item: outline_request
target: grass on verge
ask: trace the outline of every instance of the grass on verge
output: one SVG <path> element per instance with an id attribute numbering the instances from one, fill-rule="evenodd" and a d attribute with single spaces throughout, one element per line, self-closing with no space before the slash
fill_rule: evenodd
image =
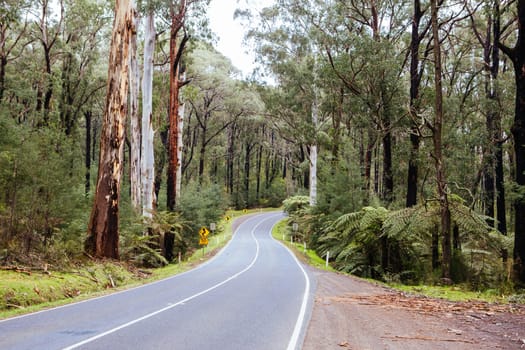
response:
<path id="1" fill-rule="evenodd" d="M 496 290 L 489 290 L 481 292 L 472 291 L 468 290 L 465 286 L 459 285 L 448 286 L 420 285 L 411 286 L 394 283 L 389 283 L 385 284 L 376 280 L 365 279 L 373 284 L 383 284 L 391 288 L 408 293 L 423 295 L 428 297 L 445 299 L 451 301 L 481 301 L 493 303 L 518 303 L 525 304 L 525 295 L 521 294 L 517 295 L 503 295 Z M 273 237 L 282 242 L 294 252 L 301 261 L 319 269 L 330 271 L 337 271 L 330 266 L 326 267 L 326 262 L 323 258 L 319 257 L 315 251 L 310 249 L 305 250 L 303 242 L 291 242 L 291 233 L 290 229 L 287 225 L 287 219 L 282 219 L 274 228 L 272 232 Z"/>
<path id="2" fill-rule="evenodd" d="M 86 260 L 71 266 L 65 271 L 43 270 L 39 271 L 22 268 L 6 270 L 0 269 L 0 319 L 1 319 L 82 300 L 134 287 L 173 276 L 191 269 L 212 257 L 231 239 L 233 232 L 232 228 L 234 219 L 241 216 L 261 212 L 261 210 L 245 210 L 241 211 L 228 211 L 225 215 L 223 220 L 217 224 L 217 233 L 209 236 L 209 243 L 207 247 L 195 250 L 193 254 L 179 264 L 177 261 L 162 268 L 154 269 L 141 269 L 133 268 L 128 264 L 112 261 L 96 261 Z"/>
<path id="3" fill-rule="evenodd" d="M 323 258 L 319 257 L 315 251 L 307 248 L 302 242 L 291 242 L 291 233 L 289 228 L 287 225 L 287 219 L 283 219 L 277 223 L 274 227 L 272 232 L 272 236 L 283 243 L 293 251 L 294 253 L 301 261 L 319 269 L 330 271 L 335 271 L 330 265 L 326 266 L 326 262 Z"/>

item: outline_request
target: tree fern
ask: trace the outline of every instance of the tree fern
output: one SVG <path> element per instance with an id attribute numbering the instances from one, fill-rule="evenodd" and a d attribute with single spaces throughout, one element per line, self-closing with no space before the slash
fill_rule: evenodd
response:
<path id="1" fill-rule="evenodd" d="M 440 209 L 438 201 L 428 201 L 419 205 L 394 211 L 390 211 L 382 207 L 365 207 L 358 211 L 342 215 L 327 225 L 318 241 L 318 249 L 324 256 L 329 250 L 335 267 L 343 271 L 366 275 L 373 273 L 387 273 L 381 269 L 392 267 L 400 273 L 408 271 L 411 278 L 417 278 L 430 269 L 430 261 L 432 242 L 431 237 L 440 224 Z M 458 251 L 459 255 L 482 256 L 487 262 L 486 266 L 495 265 L 493 261 L 489 264 L 489 260 L 498 258 L 503 247 L 510 251 L 512 241 L 492 229 L 487 223 L 487 218 L 466 206 L 460 197 L 452 195 L 450 201 L 451 218 L 459 233 L 459 239 L 464 251 Z M 380 256 L 390 253 L 394 255 L 392 264 L 390 255 L 386 256 L 387 266 Z"/>

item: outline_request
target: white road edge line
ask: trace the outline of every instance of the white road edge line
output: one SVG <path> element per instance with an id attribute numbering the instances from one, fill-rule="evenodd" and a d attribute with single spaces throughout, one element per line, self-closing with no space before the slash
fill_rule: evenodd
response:
<path id="1" fill-rule="evenodd" d="M 305 279 L 305 288 L 302 302 L 299 314 L 291 337 L 286 350 L 296 350 L 301 332 L 302 327 L 305 320 L 308 301 L 308 297 L 310 292 L 310 280 L 305 270 L 293 252 L 281 242 L 278 241 L 273 238 L 270 231 L 270 237 L 283 246 L 293 258 L 303 274 Z M 273 226 L 272 229 L 273 232 Z"/>
<path id="2" fill-rule="evenodd" d="M 221 282 L 209 288 L 184 299 L 178 302 L 136 319 L 109 330 L 65 348 L 62 350 L 72 350 L 101 338 L 149 318 L 178 306 L 209 292 L 223 285 L 239 276 L 252 268 L 257 260 L 259 255 L 259 243 L 254 234 L 256 229 L 264 222 L 272 217 L 264 219 L 260 222 L 252 229 L 251 234 L 256 244 L 256 253 L 251 263 L 244 269 Z"/>
<path id="3" fill-rule="evenodd" d="M 72 307 L 81 304 L 90 302 L 95 300 L 109 298 L 116 296 L 120 294 L 128 293 L 142 288 L 146 288 L 150 285 L 163 283 L 172 279 L 176 279 L 182 276 L 200 269 L 204 267 L 210 263 L 215 259 L 220 256 L 223 252 L 230 244 L 232 240 L 230 240 L 215 256 L 201 264 L 191 269 L 175 275 L 145 284 L 104 295 L 96 297 L 88 298 L 84 300 L 72 302 L 67 304 L 54 307 L 47 309 L 42 310 L 8 318 L 0 319 L 0 323 L 6 323 L 13 320 L 30 317 L 43 313 L 51 312 L 54 310 Z M 243 224 L 255 218 L 261 214 L 257 214 L 248 218 L 245 222 L 241 223 L 237 229 L 232 234 L 232 239 Z"/>

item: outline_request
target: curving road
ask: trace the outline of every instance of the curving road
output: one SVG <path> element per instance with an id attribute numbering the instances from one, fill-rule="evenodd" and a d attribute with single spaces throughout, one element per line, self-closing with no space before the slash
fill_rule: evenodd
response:
<path id="1" fill-rule="evenodd" d="M 151 284 L 111 295 L 11 319 L 0 321 L 0 349 L 171 349 L 276 350 L 281 349 L 292 350 L 301 348 L 312 303 L 312 295 L 309 276 L 297 260 L 284 246 L 272 239 L 270 234 L 272 226 L 283 217 L 281 213 L 267 213 L 252 216 L 240 224 L 228 245 L 210 261 L 191 271 Z"/>

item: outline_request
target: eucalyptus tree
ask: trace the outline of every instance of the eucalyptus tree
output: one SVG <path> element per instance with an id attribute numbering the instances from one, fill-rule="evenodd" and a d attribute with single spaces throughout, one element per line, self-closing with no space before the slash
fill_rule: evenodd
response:
<path id="1" fill-rule="evenodd" d="M 119 215 L 121 180 L 123 169 L 124 137 L 128 104 L 129 62 L 129 46 L 132 33 L 137 29 L 133 27 L 134 21 L 134 0 L 115 0 L 115 14 L 109 55 L 107 93 L 101 137 L 99 166 L 96 190 L 88 228 L 88 236 L 85 243 L 86 251 L 96 257 L 119 258 Z"/>
<path id="2" fill-rule="evenodd" d="M 223 153 L 226 157 L 225 182 L 231 184 L 233 168 L 233 158 L 239 151 L 235 144 L 239 137 L 240 121 L 262 112 L 262 104 L 259 97 L 250 84 L 236 79 L 238 73 L 229 60 L 206 43 L 198 42 L 191 49 L 188 59 L 188 75 L 192 77 L 192 85 L 185 90 L 184 97 L 189 108 L 187 121 L 185 142 L 184 171 L 187 178 L 194 168 L 201 184 L 208 177 L 215 178 L 213 182 L 220 183 L 218 176 L 222 164 L 217 164 L 217 158 Z M 213 156 L 215 160 L 211 162 L 211 168 L 207 171 L 206 166 L 209 162 L 209 148 L 213 150 Z M 242 132 L 253 139 L 254 132 L 253 128 Z M 199 164 L 195 167 L 189 167 L 193 159 Z M 233 132 L 236 137 L 227 137 L 225 133 L 231 136 Z M 233 185 L 226 185 L 232 191 Z M 229 146 L 223 147 L 224 143 Z"/>
<path id="3" fill-rule="evenodd" d="M 371 171 L 373 163 L 372 154 L 380 142 L 382 147 L 378 155 L 382 155 L 382 164 L 375 167 L 378 175 L 381 171 L 381 179 L 376 178 L 376 193 L 387 202 L 393 201 L 394 187 L 392 156 L 392 133 L 398 123 L 397 116 L 403 114 L 398 106 L 402 106 L 402 85 L 398 84 L 402 73 L 403 48 L 401 40 L 405 31 L 407 19 L 406 3 L 402 1 L 333 1 L 328 3 L 315 2 L 315 5 L 300 7 L 296 4 L 284 4 L 296 12 L 294 19 L 302 15 L 312 28 L 309 38 L 319 50 L 320 55 L 318 60 L 323 66 L 331 68 L 334 79 L 340 82 L 339 95 L 339 113 L 330 113 L 340 122 L 334 121 L 336 126 L 343 120 L 342 113 L 345 104 L 360 104 L 359 108 L 354 107 L 350 115 L 359 116 L 366 131 L 368 143 L 362 157 L 366 189 L 370 189 L 372 175 Z M 369 60 L 372 52 L 380 59 Z M 324 70 L 322 75 L 326 75 L 328 71 Z M 337 138 L 339 133 L 333 133 Z M 329 79 L 321 77 L 324 81 Z"/>
<path id="4" fill-rule="evenodd" d="M 517 7 L 517 37 L 515 45 L 511 47 L 505 44 L 502 40 L 511 35 L 502 35 L 501 40 L 498 44 L 499 48 L 509 57 L 513 64 L 515 80 L 515 102 L 514 121 L 511 129 L 514 141 L 515 163 L 516 168 L 515 173 L 515 180 L 517 185 L 521 187 L 525 185 L 525 0 L 519 0 L 515 2 Z M 518 198 L 514 200 L 515 221 L 514 260 L 514 271 L 519 281 L 525 282 L 525 200 Z M 507 7 L 514 3 L 510 2 Z"/>
<path id="5" fill-rule="evenodd" d="M 178 155 L 179 112 L 179 91 L 184 82 L 181 81 L 180 62 L 184 48 L 189 38 L 188 38 L 184 24 L 186 19 L 187 7 L 187 0 L 181 0 L 179 1 L 171 1 L 169 6 L 171 22 L 170 39 L 170 74 L 170 87 L 169 120 L 168 145 L 167 191 L 167 206 L 169 210 L 173 211 L 175 210 L 177 194 L 176 195 L 177 180 L 176 176 L 180 165 L 180 161 Z"/>
<path id="6" fill-rule="evenodd" d="M 502 121 L 503 117 L 500 76 L 501 59 L 498 44 L 501 40 L 501 15 L 500 0 L 492 0 L 479 4 L 465 1 L 469 9 L 472 31 L 482 50 L 483 63 L 484 93 L 483 113 L 485 117 L 487 141 L 483 151 L 483 166 L 482 170 L 483 184 L 483 199 L 486 215 L 491 218 L 492 223 L 497 227 L 499 231 L 505 234 L 507 230 L 505 200 L 503 148 L 505 138 L 502 128 Z"/>
<path id="7" fill-rule="evenodd" d="M 141 211 L 142 194 L 141 173 L 141 158 L 140 154 L 141 144 L 141 122 L 139 114 L 139 102 L 140 82 L 138 56 L 138 29 L 140 26 L 140 15 L 138 10 L 134 9 L 133 22 L 132 27 L 135 28 L 130 38 L 129 63 L 129 97 L 130 141 L 130 182 L 131 202 L 133 209 L 137 212 Z"/>
<path id="8" fill-rule="evenodd" d="M 24 47 L 28 45 L 31 41 L 25 36 L 28 28 L 28 20 L 24 18 L 24 14 L 27 10 L 29 6 L 27 1 L 9 0 L 2 3 L 3 8 L 0 11 L 0 103 L 3 99 L 6 86 L 6 69 L 9 62 L 18 58 Z"/>
<path id="9" fill-rule="evenodd" d="M 318 63 L 320 47 L 312 38 L 313 32 L 322 15 L 323 9 L 322 4 L 316 1 L 310 1 L 299 4 L 294 1 L 284 1 L 276 5 L 263 9 L 260 14 L 261 18 L 260 27 L 252 29 L 248 36 L 257 42 L 257 50 L 261 56 L 261 60 L 275 76 L 279 85 L 272 98 L 278 98 L 285 104 L 270 112 L 272 116 L 272 121 L 283 137 L 301 147 L 307 147 L 308 170 L 309 178 L 307 182 L 310 193 L 310 201 L 313 206 L 317 201 L 317 152 L 318 142 L 317 138 L 320 126 L 326 116 L 320 115 L 319 106 L 323 98 L 321 89 L 318 85 Z"/>
<path id="10" fill-rule="evenodd" d="M 195 23 L 203 27 L 202 30 L 206 32 L 206 21 L 199 22 L 210 0 L 169 0 L 170 36 L 169 62 L 170 66 L 170 96 L 169 113 L 168 150 L 167 189 L 167 208 L 172 211 L 176 208 L 177 191 L 178 183 L 177 176 L 180 172 L 181 162 L 179 158 L 180 154 L 179 133 L 183 132 L 179 129 L 180 123 L 180 89 L 191 81 L 185 79 L 184 70 L 181 63 L 186 44 L 190 38 L 189 34 L 189 30 L 198 31 L 195 27 Z"/>
<path id="11" fill-rule="evenodd" d="M 200 139 L 198 175 L 201 182 L 203 181 L 207 146 L 236 120 L 244 111 L 242 107 L 237 111 L 228 110 L 228 104 L 232 104 L 233 99 L 239 99 L 237 82 L 233 79 L 234 69 L 229 60 L 202 42 L 191 52 L 191 63 L 188 74 L 193 78 L 192 91 L 186 99 L 191 106 L 191 113 L 195 118 L 196 126 L 199 130 L 198 134 Z"/>
<path id="12" fill-rule="evenodd" d="M 442 134 L 444 118 L 443 107 L 442 67 L 441 46 L 439 30 L 438 7 L 437 0 L 431 0 L 431 19 L 433 40 L 434 73 L 435 95 L 435 106 L 433 122 L 431 127 L 433 144 L 433 156 L 435 165 L 436 173 L 437 194 L 439 199 L 441 220 L 440 225 L 440 231 L 442 242 L 442 274 L 444 278 L 450 279 L 452 254 L 451 253 L 451 217 L 448 196 L 448 192 L 443 153 Z"/>
<path id="13" fill-rule="evenodd" d="M 141 132 L 141 163 L 142 205 L 142 212 L 145 217 L 152 218 L 156 202 L 154 186 L 155 176 L 154 142 L 153 117 L 153 81 L 154 55 L 156 39 L 155 18 L 154 7 L 151 0 L 147 2 L 146 9 L 146 15 L 144 35 L 144 52 L 143 67 L 142 90 L 142 109 Z"/>
<path id="14" fill-rule="evenodd" d="M 59 98 L 60 126 L 66 135 L 71 136 L 85 112 L 90 109 L 94 99 L 98 96 L 97 91 L 102 90 L 105 85 L 96 69 L 99 62 L 101 48 L 104 47 L 104 37 L 102 33 L 108 24 L 108 20 L 105 16 L 105 7 L 90 1 L 78 1 L 64 0 L 64 18 L 60 44 L 62 49 L 61 60 L 62 61 L 60 99 Z"/>
<path id="15" fill-rule="evenodd" d="M 421 109 L 420 90 L 425 66 L 430 50 L 424 50 L 422 58 L 421 55 L 421 45 L 430 27 L 430 21 L 422 22 L 424 19 L 424 15 L 428 10 L 428 6 L 422 5 L 420 0 L 414 0 L 413 5 L 413 15 L 411 29 L 410 54 L 410 100 L 409 104 L 410 130 L 410 142 L 411 146 L 408 164 L 406 202 L 406 206 L 410 207 L 417 204 L 417 193 L 419 174 L 419 152 L 422 135 L 422 127 L 419 115 Z"/>
<path id="16" fill-rule="evenodd" d="M 64 4 L 63 0 L 59 0 L 58 5 L 60 10 L 57 16 L 54 18 L 50 0 L 38 0 L 35 9 L 38 13 L 33 32 L 35 39 L 39 41 L 43 50 L 44 63 L 45 65 L 41 85 L 38 89 L 37 94 L 37 111 L 42 112 L 42 119 L 39 123 L 44 126 L 48 126 L 50 121 L 51 103 L 54 89 L 53 66 L 57 61 L 58 55 L 56 51 L 56 47 L 60 37 L 64 19 Z"/>

